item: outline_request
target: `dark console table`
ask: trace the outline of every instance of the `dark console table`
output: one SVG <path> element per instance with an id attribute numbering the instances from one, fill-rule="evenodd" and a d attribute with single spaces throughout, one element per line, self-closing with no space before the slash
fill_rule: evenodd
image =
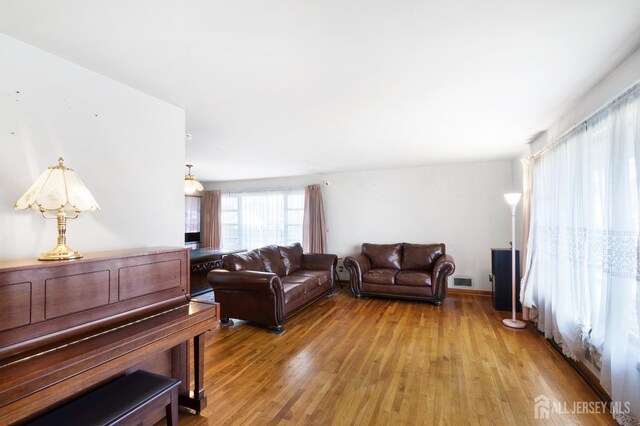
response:
<path id="1" fill-rule="evenodd" d="M 221 268 L 222 264 L 222 259 L 224 255 L 246 251 L 244 250 L 224 250 L 216 248 L 203 248 L 190 250 L 190 260 L 191 264 L 190 281 L 191 295 L 194 296 L 212 290 L 207 280 L 207 275 L 210 270 Z"/>

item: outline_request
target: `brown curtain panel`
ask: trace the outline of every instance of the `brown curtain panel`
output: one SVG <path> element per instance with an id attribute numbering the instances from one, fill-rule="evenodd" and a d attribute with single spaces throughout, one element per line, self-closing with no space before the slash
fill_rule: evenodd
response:
<path id="1" fill-rule="evenodd" d="M 305 252 L 314 253 L 326 253 L 326 229 L 322 196 L 321 185 L 310 185 L 305 187 L 305 204 L 303 224 L 303 248 Z"/>
<path id="2" fill-rule="evenodd" d="M 209 247 L 220 248 L 222 239 L 221 232 L 221 191 L 217 190 L 212 191 L 206 191 L 204 194 L 204 224 L 203 228 L 204 234 L 204 239 L 203 239 L 205 247 Z"/>

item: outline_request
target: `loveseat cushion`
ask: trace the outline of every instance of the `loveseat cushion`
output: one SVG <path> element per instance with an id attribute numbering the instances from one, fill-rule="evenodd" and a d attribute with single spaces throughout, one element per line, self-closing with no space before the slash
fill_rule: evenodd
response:
<path id="1" fill-rule="evenodd" d="M 248 271 L 246 270 L 263 272 L 265 271 L 261 257 L 256 250 L 253 250 L 248 252 L 225 255 L 223 258 L 223 268 L 230 271 Z"/>
<path id="2" fill-rule="evenodd" d="M 395 282 L 395 277 L 398 272 L 398 269 L 371 269 L 363 274 L 363 282 L 366 282 L 378 284 L 384 284 L 393 285 Z"/>
<path id="3" fill-rule="evenodd" d="M 281 257 L 283 263 L 285 268 L 286 275 L 289 275 L 294 272 L 302 268 L 302 263 L 303 249 L 300 243 L 296 243 L 288 246 L 280 246 L 278 247 Z"/>
<path id="4" fill-rule="evenodd" d="M 259 249 L 258 250 L 264 266 L 264 271 L 271 272 L 281 277 L 286 275 L 286 270 L 279 251 L 278 247 L 274 245 L 270 245 Z"/>
<path id="5" fill-rule="evenodd" d="M 431 271 L 437 259 L 445 253 L 445 244 L 417 244 L 403 243 L 402 270 L 420 270 Z"/>
<path id="6" fill-rule="evenodd" d="M 398 270 L 401 269 L 401 254 L 402 246 L 400 243 L 396 244 L 378 244 L 364 243 L 362 246 L 362 251 L 369 259 L 371 263 L 371 267 L 374 269 L 394 269 Z"/>
<path id="7" fill-rule="evenodd" d="M 395 284 L 399 285 L 416 286 L 431 286 L 431 277 L 430 273 L 424 271 L 410 270 L 401 270 L 396 276 L 395 280 Z"/>

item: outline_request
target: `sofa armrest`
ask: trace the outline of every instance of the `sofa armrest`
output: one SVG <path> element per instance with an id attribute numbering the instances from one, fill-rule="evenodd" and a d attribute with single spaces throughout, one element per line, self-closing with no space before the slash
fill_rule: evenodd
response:
<path id="1" fill-rule="evenodd" d="M 325 270 L 333 272 L 333 270 L 337 263 L 337 256 L 332 254 L 305 253 L 302 258 L 303 269 L 310 270 Z"/>
<path id="2" fill-rule="evenodd" d="M 361 292 L 362 278 L 363 274 L 371 269 L 371 263 L 368 257 L 361 253 L 359 254 L 345 257 L 344 261 L 344 265 L 350 273 L 350 285 L 353 295 L 359 296 Z"/>
<path id="3" fill-rule="evenodd" d="M 345 257 L 344 263 L 345 267 L 349 269 L 353 268 L 354 271 L 358 276 L 361 280 L 363 274 L 371 269 L 371 264 L 369 258 L 365 255 L 361 253 L 361 254 L 350 256 Z"/>
<path id="4" fill-rule="evenodd" d="M 282 285 L 279 277 L 274 273 L 254 271 L 229 271 L 220 269 L 218 270 L 211 270 L 206 277 L 214 290 L 228 290 L 245 291 L 278 295 L 282 295 Z"/>
<path id="5" fill-rule="evenodd" d="M 446 254 L 439 257 L 433 268 L 431 278 L 433 295 L 440 301 L 444 300 L 448 284 L 447 278 L 455 271 L 455 262 L 452 256 Z"/>

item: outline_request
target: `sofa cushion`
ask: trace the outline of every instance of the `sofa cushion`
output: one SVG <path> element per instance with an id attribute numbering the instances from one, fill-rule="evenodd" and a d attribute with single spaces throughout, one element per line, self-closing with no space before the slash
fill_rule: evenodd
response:
<path id="1" fill-rule="evenodd" d="M 291 276 L 297 276 L 314 277 L 322 279 L 329 279 L 330 277 L 330 272 L 328 271 L 308 270 L 302 269 L 292 273 Z"/>
<path id="2" fill-rule="evenodd" d="M 313 285 L 313 286 L 306 284 L 307 292 L 306 297 L 308 302 L 314 299 L 330 290 L 330 280 L 325 277 L 319 277 Z"/>
<path id="3" fill-rule="evenodd" d="M 261 257 L 256 250 L 253 250 L 248 252 L 225 255 L 223 258 L 223 268 L 230 271 L 248 271 L 246 270 L 263 272 L 265 271 Z"/>
<path id="4" fill-rule="evenodd" d="M 283 283 L 284 299 L 284 304 L 292 306 L 285 306 L 285 310 L 289 311 L 305 303 L 305 287 L 303 283 Z"/>
<path id="5" fill-rule="evenodd" d="M 278 247 L 285 269 L 286 275 L 289 275 L 294 272 L 302 268 L 302 261 L 303 251 L 302 247 L 300 243 L 296 243 L 288 246 L 280 246 Z"/>
<path id="6" fill-rule="evenodd" d="M 283 284 L 304 284 L 308 282 L 315 282 L 316 280 L 312 277 L 300 275 L 289 275 L 291 276 L 286 276 L 281 278 L 282 285 Z"/>
<path id="7" fill-rule="evenodd" d="M 418 286 L 431 286 L 431 274 L 427 272 L 423 271 L 409 270 L 401 270 L 396 276 L 395 282 L 397 285 Z"/>
<path id="8" fill-rule="evenodd" d="M 372 283 L 393 285 L 395 282 L 395 277 L 398 272 L 398 269 L 371 269 L 363 274 L 363 282 L 367 282 Z"/>
<path id="9" fill-rule="evenodd" d="M 303 277 L 306 279 L 311 279 L 313 283 L 320 285 L 320 283 L 329 282 L 331 277 L 330 273 L 327 271 L 298 270 L 289 276 L 291 277 Z"/>
<path id="10" fill-rule="evenodd" d="M 425 270 L 430 271 L 438 258 L 445 253 L 445 244 L 417 244 L 403 243 L 402 270 Z"/>
<path id="11" fill-rule="evenodd" d="M 265 271 L 274 273 L 280 277 L 285 276 L 286 272 L 285 267 L 280 254 L 278 247 L 274 245 L 271 245 L 258 249 Z"/>
<path id="12" fill-rule="evenodd" d="M 371 267 L 374 269 L 401 269 L 401 252 L 402 246 L 400 243 L 396 244 L 376 244 L 364 243 L 362 246 L 362 251 L 369 259 L 371 263 Z"/>

